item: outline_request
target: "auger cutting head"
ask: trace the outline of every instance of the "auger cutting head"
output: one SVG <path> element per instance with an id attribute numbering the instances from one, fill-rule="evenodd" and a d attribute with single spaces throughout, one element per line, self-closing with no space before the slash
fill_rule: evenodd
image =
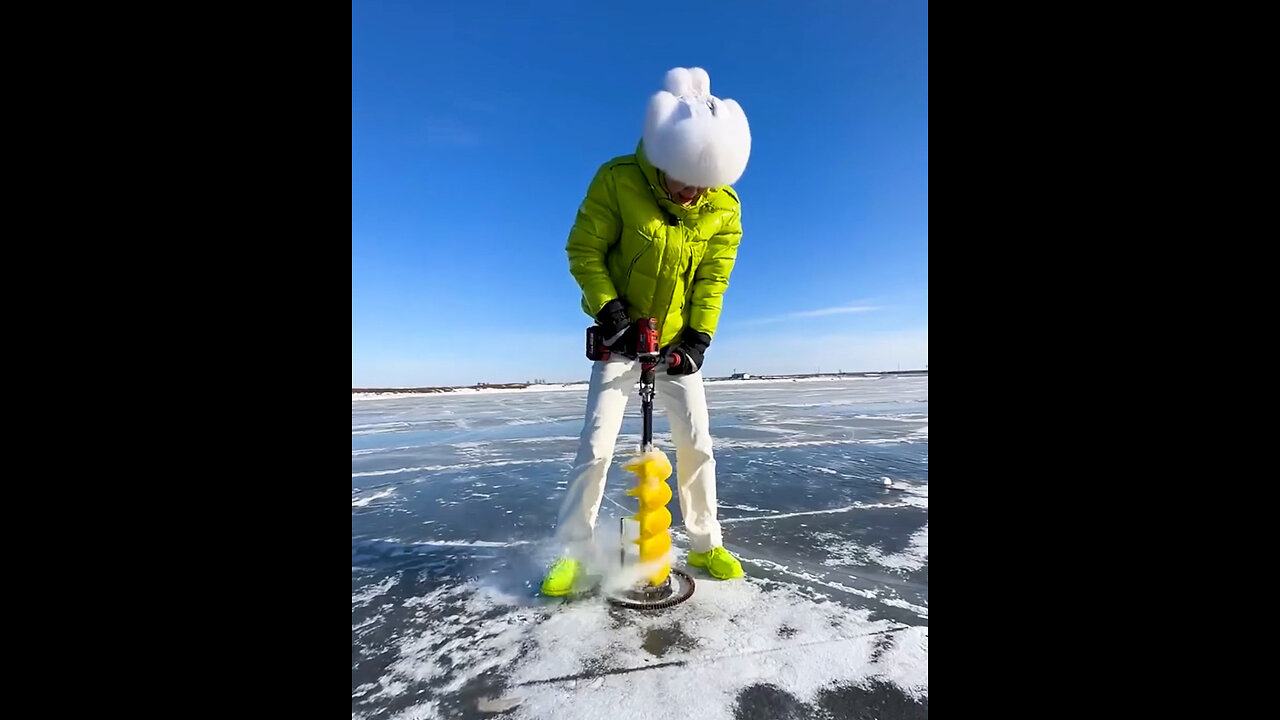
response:
<path id="1" fill-rule="evenodd" d="M 633 517 L 639 527 L 639 537 L 635 542 L 639 549 L 639 562 L 643 564 L 656 564 L 656 569 L 648 578 L 649 584 L 657 586 L 667 579 L 670 564 L 664 561 L 671 548 L 669 528 L 672 518 L 670 511 L 666 507 L 672 496 L 672 490 L 665 480 L 671 475 L 671 465 L 665 454 L 658 450 L 648 449 L 624 468 L 637 474 L 637 484 L 626 493 L 638 499 L 639 505 L 637 512 Z"/>

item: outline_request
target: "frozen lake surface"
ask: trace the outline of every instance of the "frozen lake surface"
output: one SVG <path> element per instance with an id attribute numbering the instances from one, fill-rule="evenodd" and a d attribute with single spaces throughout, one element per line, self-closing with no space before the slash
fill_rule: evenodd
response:
<path id="1" fill-rule="evenodd" d="M 884 376 L 841 380 L 717 382 L 707 383 L 725 545 L 743 561 L 746 579 L 721 582 L 695 568 L 696 591 L 688 601 L 667 610 L 641 612 L 616 608 L 595 596 L 570 602 L 538 596 L 539 583 L 554 550 L 549 540 L 584 416 L 585 385 L 556 390 L 352 399 L 352 720 L 452 718 L 795 718 L 834 717 L 926 718 L 928 698 L 928 376 Z M 620 467 L 640 443 L 639 399 L 632 396 L 597 527 L 597 545 L 616 554 L 619 518 L 632 514 L 635 500 L 624 494 L 635 478 Z M 684 567 L 685 540 L 677 501 L 670 504 L 677 567 Z M 655 409 L 655 444 L 676 462 L 660 403 Z"/>

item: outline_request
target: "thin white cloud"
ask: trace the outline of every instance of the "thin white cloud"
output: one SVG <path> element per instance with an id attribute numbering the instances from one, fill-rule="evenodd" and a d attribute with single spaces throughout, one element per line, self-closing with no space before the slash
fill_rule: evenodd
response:
<path id="1" fill-rule="evenodd" d="M 467 147 L 479 144 L 481 139 L 479 134 L 473 127 L 454 117 L 434 117 L 427 120 L 424 127 L 425 137 L 428 143 L 456 147 Z"/>
<path id="2" fill-rule="evenodd" d="M 844 306 L 805 311 L 801 311 L 780 315 L 744 321 L 737 324 L 744 325 L 760 325 L 787 321 L 796 319 L 844 314 L 863 313 L 881 309 L 877 306 L 863 305 L 854 306 Z"/>

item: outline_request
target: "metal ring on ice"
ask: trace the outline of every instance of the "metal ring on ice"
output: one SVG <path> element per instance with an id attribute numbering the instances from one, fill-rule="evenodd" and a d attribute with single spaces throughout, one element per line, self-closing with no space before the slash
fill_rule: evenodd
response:
<path id="1" fill-rule="evenodd" d="M 607 595 L 606 599 L 612 604 L 625 608 L 647 610 L 669 608 L 686 600 L 693 594 L 695 587 L 695 582 L 689 574 L 680 569 L 670 568 L 668 587 L 661 590 L 667 590 L 658 595 L 655 591 L 660 591 L 657 587 L 652 591 L 630 591 L 624 596 Z"/>

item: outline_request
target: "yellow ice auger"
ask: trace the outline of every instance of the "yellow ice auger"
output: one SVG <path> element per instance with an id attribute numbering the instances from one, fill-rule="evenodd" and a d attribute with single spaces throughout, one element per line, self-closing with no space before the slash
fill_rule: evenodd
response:
<path id="1" fill-rule="evenodd" d="M 672 472 L 672 466 L 664 453 L 654 447 L 652 438 L 654 385 L 656 368 L 662 357 L 658 349 L 658 335 L 656 318 L 645 318 L 637 321 L 637 358 L 641 363 L 640 390 L 643 422 L 642 441 L 639 455 L 623 467 L 637 475 L 637 484 L 626 493 L 638 499 L 638 510 L 632 518 L 638 525 L 638 561 L 643 566 L 653 566 L 653 570 L 636 586 L 620 597 L 609 597 L 610 602 L 626 607 L 640 609 L 654 609 L 672 606 L 687 599 L 694 592 L 694 581 L 687 573 L 670 567 L 669 554 L 671 549 L 670 526 L 673 517 L 667 507 L 673 493 L 667 481 Z"/>

